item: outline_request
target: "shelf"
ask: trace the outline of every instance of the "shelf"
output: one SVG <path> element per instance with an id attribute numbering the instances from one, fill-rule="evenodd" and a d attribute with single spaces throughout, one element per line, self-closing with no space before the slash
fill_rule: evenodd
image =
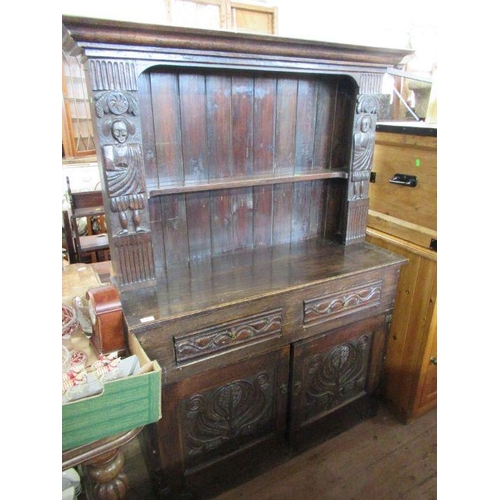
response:
<path id="1" fill-rule="evenodd" d="M 103 206 L 99 206 L 97 207 L 87 207 L 74 209 L 74 213 L 70 216 L 74 219 L 85 217 L 89 217 L 93 216 L 104 215 L 105 213 L 104 208 Z"/>
<path id="2" fill-rule="evenodd" d="M 392 133 L 413 135 L 422 136 L 437 137 L 437 124 L 428 124 L 424 122 L 378 122 L 376 128 L 376 132 L 387 132 Z"/>
<path id="3" fill-rule="evenodd" d="M 149 189 L 148 192 L 151 197 L 169 194 L 178 194 L 183 193 L 208 191 L 235 188 L 253 187 L 256 186 L 309 181 L 327 179 L 348 179 L 348 173 L 343 170 L 319 169 L 297 173 L 265 175 L 255 175 L 251 177 L 231 178 L 217 178 L 209 180 L 199 180 L 165 184 L 158 187 Z"/>

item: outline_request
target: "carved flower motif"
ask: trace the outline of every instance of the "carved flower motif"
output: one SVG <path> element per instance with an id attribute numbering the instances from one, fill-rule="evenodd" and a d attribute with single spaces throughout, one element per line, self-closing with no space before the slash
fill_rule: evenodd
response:
<path id="1" fill-rule="evenodd" d="M 108 95 L 107 100 L 108 105 L 110 110 L 113 114 L 120 115 L 127 112 L 129 104 L 127 97 L 123 94 L 119 92 L 113 92 Z"/>

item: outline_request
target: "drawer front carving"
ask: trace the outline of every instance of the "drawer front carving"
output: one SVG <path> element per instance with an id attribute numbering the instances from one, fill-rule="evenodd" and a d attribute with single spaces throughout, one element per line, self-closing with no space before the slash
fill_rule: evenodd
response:
<path id="1" fill-rule="evenodd" d="M 197 331 L 184 336 L 174 337 L 174 346 L 177 364 L 202 357 L 243 344 L 280 336 L 282 331 L 282 308 L 277 309 L 239 319 L 235 321 Z"/>
<path id="2" fill-rule="evenodd" d="M 319 323 L 364 309 L 371 307 L 379 306 L 382 292 L 382 280 L 379 280 L 343 291 L 310 300 L 304 301 L 303 322 L 305 326 Z"/>

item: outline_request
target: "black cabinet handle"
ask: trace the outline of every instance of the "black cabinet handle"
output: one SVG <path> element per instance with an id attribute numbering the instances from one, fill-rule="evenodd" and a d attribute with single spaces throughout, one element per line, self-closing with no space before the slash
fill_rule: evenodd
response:
<path id="1" fill-rule="evenodd" d="M 402 174 L 397 173 L 393 177 L 389 182 L 395 184 L 397 184 L 410 187 L 416 187 L 418 182 L 418 181 L 417 177 L 412 175 Z"/>

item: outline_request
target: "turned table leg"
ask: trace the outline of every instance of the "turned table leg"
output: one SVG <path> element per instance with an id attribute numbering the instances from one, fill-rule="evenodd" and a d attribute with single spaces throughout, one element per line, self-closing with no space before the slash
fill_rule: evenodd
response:
<path id="1" fill-rule="evenodd" d="M 97 500 L 118 500 L 125 499 L 128 487 L 128 479 L 123 469 L 125 462 L 123 452 L 118 448 L 87 461 L 83 465 L 86 471 L 86 475 L 90 483 L 89 486 L 92 492 L 92 497 Z"/>
<path id="2" fill-rule="evenodd" d="M 88 499 L 105 500 L 121 500 L 126 498 L 128 487 L 128 480 L 124 468 L 125 461 L 123 449 L 125 445 L 133 440 L 143 428 L 139 427 L 124 433 L 115 435 L 65 451 L 62 455 L 62 470 L 81 465 L 83 469 L 82 474 Z"/>

